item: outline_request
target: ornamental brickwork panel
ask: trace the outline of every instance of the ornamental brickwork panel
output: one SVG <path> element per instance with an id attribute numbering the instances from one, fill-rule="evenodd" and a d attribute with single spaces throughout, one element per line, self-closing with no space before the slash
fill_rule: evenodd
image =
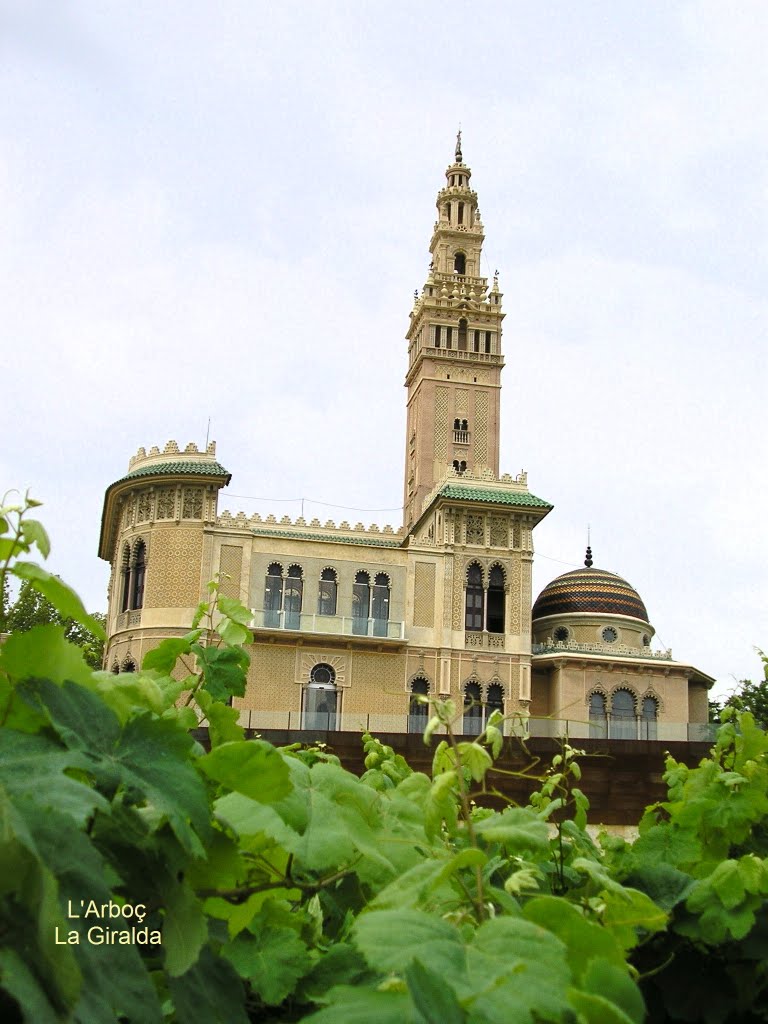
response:
<path id="1" fill-rule="evenodd" d="M 520 634 L 522 625 L 521 605 L 525 603 L 522 594 L 522 590 L 523 578 L 521 570 L 521 563 L 518 556 L 512 561 L 510 575 L 510 619 L 509 628 L 511 633 L 516 634 Z"/>
<path id="2" fill-rule="evenodd" d="M 445 387 L 437 387 L 435 391 L 434 451 L 434 457 L 438 460 L 447 460 L 448 451 L 449 393 L 449 389 Z"/>
<path id="3" fill-rule="evenodd" d="M 481 546 L 485 544 L 485 524 L 483 515 L 477 515 L 469 514 L 467 518 L 466 543 Z"/>
<path id="4" fill-rule="evenodd" d="M 148 491 L 139 496 L 137 504 L 137 523 L 142 523 L 150 521 L 152 514 L 153 497 Z"/>
<path id="5" fill-rule="evenodd" d="M 175 608 L 196 606 L 200 599 L 200 583 L 203 537 L 201 529 L 163 528 L 153 535 L 151 556 L 147 569 L 147 579 L 144 607 L 162 607 Z"/>
<path id="6" fill-rule="evenodd" d="M 429 627 L 434 626 L 435 616 L 435 585 L 436 567 L 434 563 L 417 561 L 415 565 L 414 594 L 414 626 Z"/>
<path id="7" fill-rule="evenodd" d="M 187 519 L 203 519 L 203 488 L 184 488 L 182 498 L 182 518 Z"/>
<path id="8" fill-rule="evenodd" d="M 176 490 L 169 488 L 165 488 L 158 492 L 157 501 L 157 509 L 156 518 L 159 520 L 167 520 L 175 518 Z"/>
<path id="9" fill-rule="evenodd" d="M 486 465 L 488 458 L 488 425 L 489 409 L 488 394 L 480 393 L 476 396 L 475 407 L 474 457 L 477 465 Z"/>
<path id="10" fill-rule="evenodd" d="M 222 545 L 220 557 L 220 593 L 224 596 L 239 599 L 240 595 L 243 553 L 243 548 L 238 545 Z"/>
<path id="11" fill-rule="evenodd" d="M 367 713 L 391 714 L 406 713 L 407 703 L 404 692 L 406 661 L 405 655 L 354 652 L 352 656 L 352 684 L 344 696 L 344 710 L 347 714 L 359 709 L 361 713 L 361 724 L 365 724 Z"/>
<path id="12" fill-rule="evenodd" d="M 507 520 L 502 517 L 491 516 L 490 519 L 490 545 L 496 547 L 502 547 L 506 548 L 508 545 L 508 527 Z"/>

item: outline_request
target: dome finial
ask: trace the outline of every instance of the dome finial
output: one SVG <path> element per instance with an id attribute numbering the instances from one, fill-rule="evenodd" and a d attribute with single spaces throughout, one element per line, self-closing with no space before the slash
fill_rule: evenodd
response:
<path id="1" fill-rule="evenodd" d="M 457 134 L 455 153 L 455 157 L 456 163 L 462 163 L 463 159 L 461 145 L 461 128 L 460 125 Z"/>
<path id="2" fill-rule="evenodd" d="M 592 554 L 592 550 L 590 546 L 587 546 L 586 551 L 586 555 L 584 563 L 587 568 L 591 568 L 593 564 Z"/>

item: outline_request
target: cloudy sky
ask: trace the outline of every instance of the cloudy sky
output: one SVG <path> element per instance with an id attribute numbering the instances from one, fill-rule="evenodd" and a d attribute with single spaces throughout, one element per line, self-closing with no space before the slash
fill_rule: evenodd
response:
<path id="1" fill-rule="evenodd" d="M 434 206 L 460 122 L 487 233 L 484 274 L 499 268 L 505 306 L 502 471 L 528 470 L 530 489 L 556 506 L 537 531 L 535 589 L 582 561 L 589 522 L 596 564 L 625 576 L 642 594 L 662 645 L 718 679 L 720 691 L 760 672 L 754 646 L 768 647 L 767 392 L 768 6 L 761 0 L 643 4 L 631 2 L 353 2 L 0 0 L 0 355 L 2 363 L 0 478 L 5 487 L 33 488 L 54 543 L 51 565 L 78 589 L 92 610 L 105 610 L 108 569 L 96 556 L 103 493 L 139 446 L 205 440 L 207 428 L 233 478 L 219 508 L 299 515 L 303 496 L 307 516 L 400 525 L 404 439 L 405 332 L 414 289 L 425 283 Z"/>

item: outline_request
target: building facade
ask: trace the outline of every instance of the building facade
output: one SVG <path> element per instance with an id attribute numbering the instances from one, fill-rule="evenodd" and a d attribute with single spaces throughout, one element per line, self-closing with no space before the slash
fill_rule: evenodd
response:
<path id="1" fill-rule="evenodd" d="M 161 639 L 185 633 L 208 582 L 219 574 L 222 594 L 238 598 L 253 610 L 253 643 L 247 693 L 237 701 L 243 724 L 256 729 L 371 730 L 390 733 L 422 731 L 428 708 L 413 695 L 451 698 L 464 708 L 463 732 L 476 734 L 495 707 L 544 735 L 558 733 L 567 721 L 571 735 L 619 734 L 623 738 L 688 738 L 693 724 L 707 721 L 707 676 L 649 648 L 653 632 L 641 599 L 625 580 L 588 566 L 552 582 L 532 605 L 533 529 L 553 506 L 528 490 L 527 476 L 499 473 L 503 311 L 497 275 L 490 281 L 480 273 L 484 230 L 459 141 L 438 198 L 428 277 L 411 310 L 408 332 L 407 407 L 402 526 L 398 528 L 218 513 L 218 498 L 231 476 L 217 461 L 215 443 L 200 451 L 195 445 L 142 449 L 130 461 L 127 474 L 107 488 L 98 554 L 111 563 L 106 668 L 131 672 Z"/>

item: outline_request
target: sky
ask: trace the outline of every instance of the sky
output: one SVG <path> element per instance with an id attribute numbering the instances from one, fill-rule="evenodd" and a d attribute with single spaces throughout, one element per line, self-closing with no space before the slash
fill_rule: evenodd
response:
<path id="1" fill-rule="evenodd" d="M 458 125 L 486 231 L 483 274 L 498 270 L 504 308 L 501 472 L 527 470 L 530 490 L 555 506 L 535 532 L 534 596 L 554 576 L 582 564 L 589 523 L 595 565 L 628 578 L 646 602 L 658 646 L 716 678 L 719 694 L 762 672 L 754 647 L 768 648 L 767 212 L 768 208 L 768 6 L 762 0 L 674 2 L 454 2 L 203 2 L 199 0 L 0 0 L 0 416 L 0 488 L 31 489 L 54 544 L 48 566 L 77 588 L 90 610 L 105 610 L 109 567 L 96 557 L 103 495 L 140 446 L 216 439 L 218 459 L 233 475 L 218 508 L 286 515 L 310 518 L 401 524 L 407 316 L 427 274 L 436 195 L 452 157 Z"/>

